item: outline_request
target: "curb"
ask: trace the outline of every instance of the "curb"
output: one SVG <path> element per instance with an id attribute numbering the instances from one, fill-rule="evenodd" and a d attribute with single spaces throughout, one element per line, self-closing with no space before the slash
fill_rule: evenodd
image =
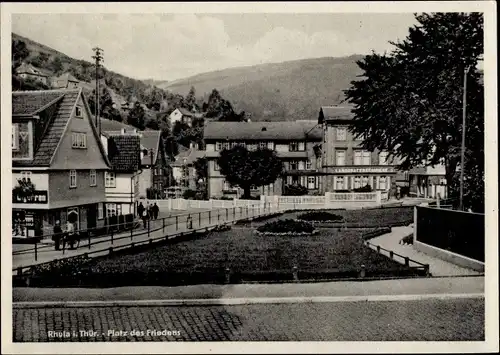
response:
<path id="1" fill-rule="evenodd" d="M 72 308 L 95 307 L 151 307 L 158 306 L 162 307 L 177 306 L 222 306 L 262 304 L 283 304 L 306 303 L 328 303 L 351 302 L 374 302 L 409 301 L 438 300 L 461 299 L 484 299 L 484 293 L 472 293 L 468 294 L 423 294 L 401 295 L 354 296 L 330 296 L 308 297 L 283 297 L 261 298 L 238 298 L 204 299 L 142 300 L 99 301 L 64 301 L 30 302 L 13 302 L 13 309 L 54 308 Z"/>

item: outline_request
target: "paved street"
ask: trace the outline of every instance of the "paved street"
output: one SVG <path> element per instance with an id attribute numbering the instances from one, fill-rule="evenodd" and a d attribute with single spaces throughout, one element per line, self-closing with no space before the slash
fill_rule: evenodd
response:
<path id="1" fill-rule="evenodd" d="M 13 308 L 13 342 L 104 341 L 331 341 L 433 341 L 484 340 L 484 298 L 456 298 L 438 300 L 346 302 L 197 306 L 114 306 L 75 308 Z"/>

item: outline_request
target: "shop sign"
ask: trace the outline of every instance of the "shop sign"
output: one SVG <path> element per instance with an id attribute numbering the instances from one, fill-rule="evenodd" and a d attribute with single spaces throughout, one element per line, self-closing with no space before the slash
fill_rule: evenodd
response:
<path id="1" fill-rule="evenodd" d="M 395 171 L 394 167 L 334 167 L 336 168 L 332 168 L 334 173 L 394 173 Z"/>
<path id="2" fill-rule="evenodd" d="M 22 193 L 17 193 L 13 191 L 12 199 L 12 203 L 16 203 L 19 204 L 23 203 L 30 204 L 47 204 L 48 202 L 48 191 L 34 190 L 31 194 L 27 195 L 26 195 Z"/>

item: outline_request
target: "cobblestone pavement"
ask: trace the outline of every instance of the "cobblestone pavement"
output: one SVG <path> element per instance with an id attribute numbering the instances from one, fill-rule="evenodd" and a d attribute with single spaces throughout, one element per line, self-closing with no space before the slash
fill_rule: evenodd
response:
<path id="1" fill-rule="evenodd" d="M 110 341 L 299 341 L 433 341 L 484 340 L 484 299 L 474 299 L 443 299 L 415 301 L 392 301 L 267 304 L 217 306 L 195 306 L 169 307 L 145 306 L 123 307 L 117 306 L 86 308 L 13 308 L 13 342 Z M 48 334 L 52 331 L 60 334 Z"/>

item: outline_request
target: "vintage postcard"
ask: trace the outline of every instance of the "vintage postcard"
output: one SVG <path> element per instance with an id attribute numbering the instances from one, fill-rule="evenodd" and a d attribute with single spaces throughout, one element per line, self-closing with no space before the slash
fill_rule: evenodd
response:
<path id="1" fill-rule="evenodd" d="M 64 3 L 1 3 L 2 260 L 2 353 L 247 353 L 488 352 L 498 350 L 498 249 L 497 200 L 496 3 L 488 1 L 460 2 L 392 2 Z"/>

